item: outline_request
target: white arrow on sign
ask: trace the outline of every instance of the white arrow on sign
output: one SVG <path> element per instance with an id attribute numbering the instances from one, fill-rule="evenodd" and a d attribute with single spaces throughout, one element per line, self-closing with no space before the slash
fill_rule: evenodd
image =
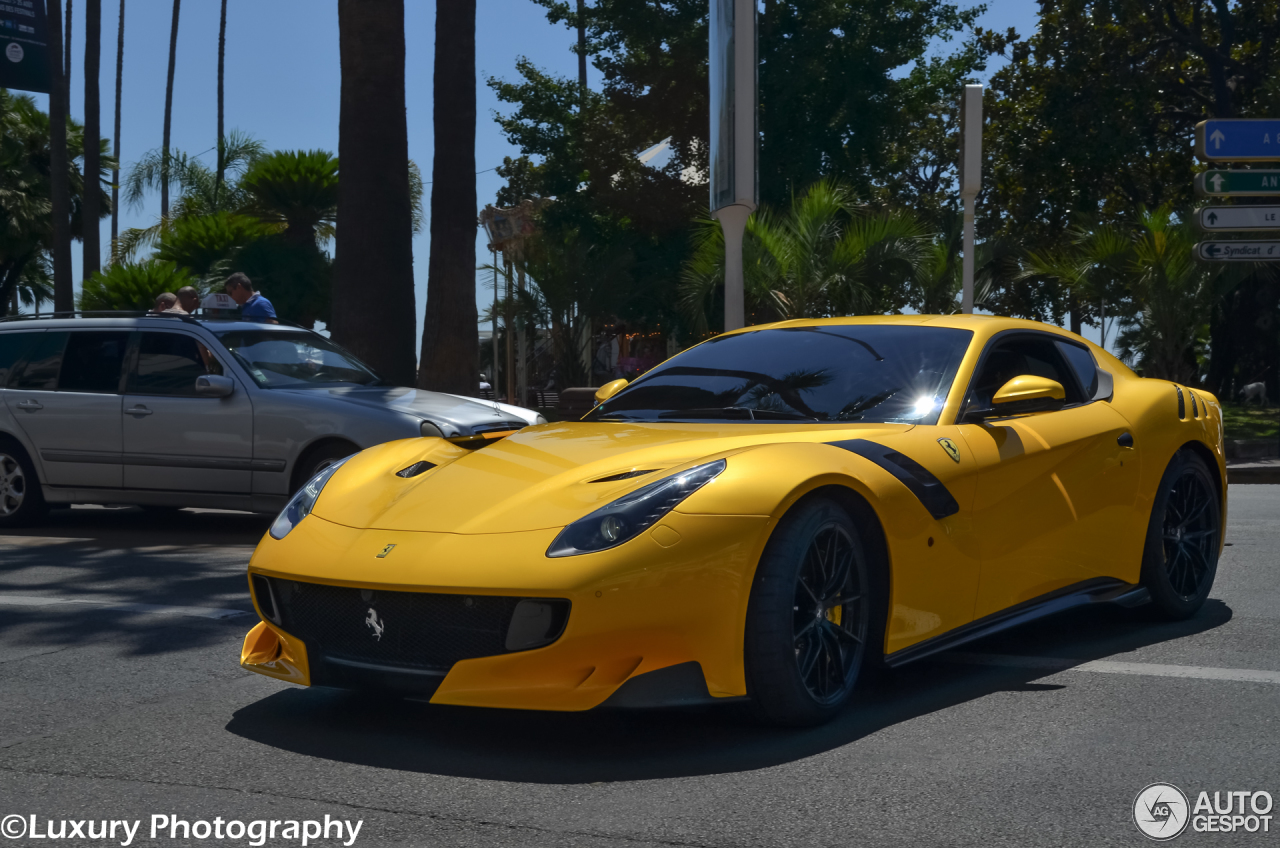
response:
<path id="1" fill-rule="evenodd" d="M 1220 130 L 1216 130 L 1210 135 L 1210 139 L 1214 142 L 1215 149 L 1220 149 L 1221 143 L 1226 138 Z"/>
<path id="2" fill-rule="evenodd" d="M 1200 230 L 1210 232 L 1280 230 L 1280 206 L 1217 206 L 1200 208 L 1197 212 L 1196 219 Z"/>
<path id="3" fill-rule="evenodd" d="M 1220 174 L 1214 174 L 1211 180 L 1213 187 L 1213 191 L 1216 193 L 1220 193 L 1224 177 Z"/>
<path id="4" fill-rule="evenodd" d="M 1280 261 L 1280 241 L 1225 241 L 1221 242 L 1200 242 L 1194 246 L 1194 255 L 1203 261 L 1258 262 L 1271 262 Z"/>

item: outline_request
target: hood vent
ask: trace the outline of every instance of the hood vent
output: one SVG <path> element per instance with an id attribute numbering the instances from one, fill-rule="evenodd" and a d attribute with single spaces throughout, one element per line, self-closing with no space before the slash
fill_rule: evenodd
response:
<path id="1" fill-rule="evenodd" d="M 597 483 L 614 482 L 642 476 L 653 473 L 658 469 L 641 469 L 624 472 L 589 481 L 591 483 Z"/>
<path id="2" fill-rule="evenodd" d="M 414 477 L 436 466 L 436 464 L 423 460 L 415 463 L 397 472 L 396 476 L 403 478 L 409 478 Z"/>

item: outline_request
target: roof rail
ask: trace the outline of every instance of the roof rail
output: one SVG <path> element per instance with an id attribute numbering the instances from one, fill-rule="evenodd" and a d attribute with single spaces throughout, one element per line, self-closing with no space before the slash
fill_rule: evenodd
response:
<path id="1" fill-rule="evenodd" d="M 4 323 L 39 320 L 61 319 L 78 317 L 87 318 L 122 318 L 145 317 L 177 319 L 190 323 L 199 323 L 196 317 L 186 313 L 175 313 L 171 312 L 157 313 L 152 311 L 134 310 L 87 310 L 85 311 L 76 311 L 36 314 L 25 314 L 0 316 L 0 323 Z"/>

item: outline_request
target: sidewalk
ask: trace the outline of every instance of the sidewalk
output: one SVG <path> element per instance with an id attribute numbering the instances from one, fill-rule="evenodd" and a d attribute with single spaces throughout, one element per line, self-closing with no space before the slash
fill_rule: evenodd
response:
<path id="1" fill-rule="evenodd" d="M 1228 484 L 1280 484 L 1280 457 L 1268 457 L 1251 459 L 1229 460 L 1227 464 Z"/>

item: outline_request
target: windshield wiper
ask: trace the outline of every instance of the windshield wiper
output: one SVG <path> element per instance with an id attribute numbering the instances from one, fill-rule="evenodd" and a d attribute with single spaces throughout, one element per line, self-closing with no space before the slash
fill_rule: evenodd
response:
<path id="1" fill-rule="evenodd" d="M 727 406 L 723 407 L 701 408 L 668 411 L 660 414 L 658 418 L 722 418 L 756 420 L 781 420 L 818 421 L 819 419 L 798 413 L 766 409 L 758 409 L 736 406 Z M 728 415 L 724 413 L 744 413 L 744 415 Z"/>

